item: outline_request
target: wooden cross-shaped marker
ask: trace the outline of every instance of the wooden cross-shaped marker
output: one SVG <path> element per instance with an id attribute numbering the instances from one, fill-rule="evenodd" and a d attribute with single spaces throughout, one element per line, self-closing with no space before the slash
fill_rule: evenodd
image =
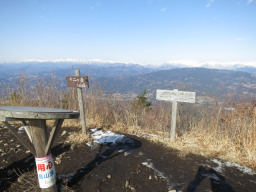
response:
<path id="1" fill-rule="evenodd" d="M 163 90 L 157 89 L 156 92 L 156 99 L 159 100 L 167 101 L 172 102 L 172 116 L 171 127 L 170 140 L 173 141 L 175 140 L 176 130 L 176 122 L 177 106 L 177 102 L 195 103 L 196 92 L 190 92 L 178 91 L 178 89 L 170 90 Z"/>
<path id="2" fill-rule="evenodd" d="M 83 100 L 82 88 L 89 88 L 89 83 L 88 76 L 80 76 L 80 71 L 78 70 L 76 70 L 76 76 L 67 76 L 66 78 L 67 86 L 70 87 L 76 87 L 77 89 L 78 99 L 80 112 L 80 116 L 82 127 L 82 131 L 83 133 L 87 133 L 86 124 L 85 112 L 85 108 Z"/>

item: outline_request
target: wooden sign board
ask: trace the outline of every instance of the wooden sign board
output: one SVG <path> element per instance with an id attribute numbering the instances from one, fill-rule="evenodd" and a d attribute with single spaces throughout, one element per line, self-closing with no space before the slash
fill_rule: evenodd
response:
<path id="1" fill-rule="evenodd" d="M 67 76 L 66 78 L 67 86 L 69 87 L 84 88 L 88 88 L 89 86 L 88 76 Z"/>
<path id="2" fill-rule="evenodd" d="M 163 90 L 157 89 L 156 92 L 156 98 L 157 100 L 172 101 L 182 102 L 191 103 L 195 103 L 196 93 L 194 92 L 190 92 L 178 91 L 177 89 L 171 90 Z"/>

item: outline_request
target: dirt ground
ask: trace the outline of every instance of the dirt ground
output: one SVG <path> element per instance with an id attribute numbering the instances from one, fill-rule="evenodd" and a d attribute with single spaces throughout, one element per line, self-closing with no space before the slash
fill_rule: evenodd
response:
<path id="1" fill-rule="evenodd" d="M 178 151 L 172 150 L 138 137 L 126 135 L 127 141 L 113 145 L 104 145 L 96 144 L 92 146 L 84 145 L 65 144 L 64 142 L 68 134 L 75 130 L 64 127 L 66 134 L 57 138 L 52 153 L 55 159 L 55 164 L 57 176 L 57 183 L 59 191 L 75 191 L 98 192 L 121 192 L 125 191 L 130 192 L 166 192 L 170 191 L 191 192 L 252 192 L 256 190 L 256 175 L 249 172 L 245 173 L 246 169 L 242 167 L 235 167 L 231 164 L 226 164 L 215 159 L 207 159 L 203 157 L 190 154 L 184 155 Z M 34 157 L 10 134 L 6 128 L 0 128 L 0 191 L 38 191 L 37 186 L 37 177 L 35 167 Z M 21 137 L 26 134 L 21 132 Z"/>

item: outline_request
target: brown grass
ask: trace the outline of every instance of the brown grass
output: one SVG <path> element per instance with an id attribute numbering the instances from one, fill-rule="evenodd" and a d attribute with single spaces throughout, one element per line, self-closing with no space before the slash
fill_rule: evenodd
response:
<path id="1" fill-rule="evenodd" d="M 177 118 L 177 136 L 175 142 L 169 142 L 168 137 L 169 137 L 171 106 L 169 103 L 153 103 L 151 109 L 147 109 L 140 106 L 134 105 L 134 102 L 127 100 L 119 100 L 112 96 L 104 97 L 103 92 L 99 89 L 90 89 L 84 94 L 85 102 L 87 128 L 100 128 L 111 129 L 115 131 L 133 134 L 149 138 L 155 141 L 164 143 L 165 145 L 179 150 L 182 156 L 192 152 L 193 153 L 239 163 L 250 167 L 256 170 L 256 120 L 255 103 L 234 102 L 231 106 L 236 109 L 233 111 L 225 111 L 223 106 L 218 104 L 214 106 L 207 107 L 203 106 L 179 104 L 179 112 Z M 63 108 L 77 110 L 78 108 L 75 89 L 59 90 L 56 85 L 56 81 L 48 82 L 41 80 L 33 86 L 27 89 L 24 81 L 18 89 L 10 91 L 8 97 L 1 100 L 1 104 L 16 105 L 22 105 Z M 78 133 L 68 136 L 69 142 L 81 143 L 90 140 L 87 136 Z M 65 126 L 80 127 L 79 121 L 75 120 L 65 120 Z M 158 135 L 153 137 L 148 134 Z"/>
<path id="2" fill-rule="evenodd" d="M 91 139 L 89 135 L 90 134 L 86 134 L 77 132 L 78 133 L 73 133 L 68 136 L 66 140 L 67 143 L 70 143 L 78 145 L 86 143 L 90 141 L 91 141 Z"/>

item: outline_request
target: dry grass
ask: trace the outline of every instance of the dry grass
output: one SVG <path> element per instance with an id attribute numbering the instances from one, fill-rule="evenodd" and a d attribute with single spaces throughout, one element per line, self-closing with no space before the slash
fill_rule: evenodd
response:
<path id="1" fill-rule="evenodd" d="M 104 97 L 100 89 L 90 89 L 84 94 L 85 102 L 87 127 L 92 128 L 100 128 L 111 129 L 115 131 L 133 134 L 149 138 L 155 141 L 164 143 L 167 146 L 180 150 L 180 155 L 184 156 L 188 153 L 193 153 L 211 157 L 216 157 L 225 160 L 236 162 L 250 167 L 256 170 L 256 115 L 255 111 L 256 107 L 255 103 L 249 103 L 237 102 L 230 105 L 236 109 L 233 111 L 225 111 L 222 106 L 217 105 L 210 108 L 193 105 L 179 105 L 179 111 L 177 119 L 177 137 L 175 142 L 171 143 L 166 139 L 169 135 L 170 124 L 171 104 L 165 103 L 153 103 L 151 109 L 147 109 L 140 106 L 136 106 L 132 101 L 119 100 L 113 97 Z M 64 91 L 57 88 L 56 81 L 48 82 L 41 80 L 32 87 L 26 88 L 24 81 L 15 91 L 10 92 L 8 97 L 1 100 L 1 104 L 16 105 L 23 105 L 49 107 L 64 108 L 78 111 L 78 107 L 75 89 L 71 89 Z M 69 136 L 68 141 L 75 143 L 81 143 L 90 140 L 87 136 L 78 133 Z M 65 120 L 64 126 L 80 127 L 79 121 L 75 120 Z"/>
<path id="2" fill-rule="evenodd" d="M 20 173 L 15 173 L 19 176 L 18 178 L 18 182 L 13 183 L 8 191 L 13 192 L 20 191 L 29 192 L 33 191 L 34 192 L 39 192 L 41 191 L 38 186 L 38 181 L 34 179 L 38 176 L 37 175 L 36 171 L 30 171 L 32 172 Z"/>
<path id="3" fill-rule="evenodd" d="M 90 134 L 78 133 L 73 133 L 69 135 L 66 140 L 67 143 L 70 143 L 78 145 L 86 143 L 92 140 L 89 135 Z"/>
<path id="4" fill-rule="evenodd" d="M 19 191 L 28 192 L 41 192 L 41 190 L 39 187 L 38 180 L 34 178 L 37 178 L 37 174 L 36 170 L 32 171 L 23 173 L 16 173 L 18 176 L 17 182 L 13 183 L 9 189 L 7 190 L 10 192 L 15 192 Z M 73 192 L 75 191 L 71 189 L 67 186 L 63 185 L 60 186 L 60 191 L 65 192 Z"/>

